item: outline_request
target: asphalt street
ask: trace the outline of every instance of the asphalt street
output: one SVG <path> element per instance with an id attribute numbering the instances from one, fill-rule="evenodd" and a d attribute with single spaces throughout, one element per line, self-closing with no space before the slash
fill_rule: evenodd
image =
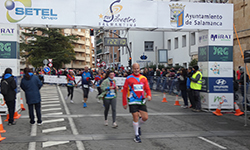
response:
<path id="1" fill-rule="evenodd" d="M 28 110 L 25 104 L 26 111 L 21 112 L 21 118 L 17 120 L 17 124 L 13 126 L 8 126 L 6 121 L 2 123 L 7 133 L 2 133 L 1 136 L 7 138 L 0 143 L 0 150 L 42 150 L 113 150 L 203 150 L 212 150 L 229 149 L 246 150 L 250 149 L 250 121 L 248 121 L 249 126 L 244 126 L 244 116 L 236 116 L 232 113 L 226 113 L 221 116 L 216 116 L 209 112 L 192 112 L 191 109 L 184 109 L 179 106 L 174 106 L 175 96 L 170 95 L 166 95 L 168 103 L 162 103 L 163 93 L 152 91 L 152 101 L 147 102 L 149 117 L 148 121 L 142 126 L 142 143 L 136 143 L 133 141 L 134 133 L 132 122 L 132 117 L 128 110 L 123 109 L 122 104 L 122 93 L 118 92 L 117 105 L 117 118 L 118 128 L 112 128 L 111 109 L 108 116 L 109 126 L 104 126 L 104 108 L 102 103 L 98 103 L 96 98 L 97 92 L 90 92 L 87 104 L 87 108 L 83 108 L 83 102 L 82 104 L 83 94 L 82 89 L 78 88 L 74 88 L 74 104 L 70 103 L 70 100 L 63 100 L 67 93 L 66 87 L 51 85 L 44 85 L 41 90 L 42 102 L 42 113 L 43 123 L 41 126 L 29 124 Z M 23 92 L 22 97 L 25 103 L 25 97 Z M 7 116 L 2 116 L 3 122 Z M 183 103 L 180 97 L 179 97 L 182 106 Z"/>

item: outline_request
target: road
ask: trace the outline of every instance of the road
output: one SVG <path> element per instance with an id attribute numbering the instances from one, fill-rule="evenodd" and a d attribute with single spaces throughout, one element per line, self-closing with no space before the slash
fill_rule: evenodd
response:
<path id="1" fill-rule="evenodd" d="M 25 105 L 26 111 L 21 112 L 21 118 L 17 120 L 16 126 L 8 126 L 6 122 L 2 122 L 6 133 L 1 134 L 5 139 L 0 144 L 0 150 L 42 150 L 126 150 L 210 150 L 231 149 L 246 150 L 250 149 L 250 122 L 248 121 L 249 126 L 244 127 L 244 116 L 235 116 L 229 113 L 219 117 L 214 115 L 210 112 L 193 112 L 189 109 L 184 109 L 179 106 L 174 106 L 175 96 L 167 95 L 167 99 L 168 103 L 161 103 L 163 97 L 162 93 L 153 91 L 152 94 L 152 101 L 147 102 L 149 115 L 149 119 L 142 127 L 142 143 L 137 143 L 133 142 L 134 134 L 132 123 L 132 117 L 128 110 L 124 110 L 122 106 L 122 93 L 119 92 L 117 100 L 117 118 L 118 128 L 114 129 L 111 124 L 112 120 L 111 109 L 108 116 L 109 126 L 104 126 L 104 118 L 103 114 L 104 108 L 102 103 L 98 103 L 95 97 L 97 92 L 90 93 L 87 108 L 83 108 L 82 103 L 82 90 L 78 87 L 74 92 L 74 102 L 72 105 L 69 100 L 63 100 L 67 93 L 66 87 L 61 87 L 53 85 L 44 85 L 41 90 L 42 102 L 42 112 L 43 126 L 30 125 L 26 103 Z M 25 95 L 22 92 L 22 97 L 25 103 Z M 5 120 L 6 116 L 2 116 L 2 120 Z M 184 102 L 180 101 L 181 105 Z"/>

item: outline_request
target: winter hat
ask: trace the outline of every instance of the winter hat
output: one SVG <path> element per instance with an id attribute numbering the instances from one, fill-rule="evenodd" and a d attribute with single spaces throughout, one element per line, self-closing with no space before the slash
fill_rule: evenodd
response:
<path id="1" fill-rule="evenodd" d="M 197 71 L 198 69 L 199 71 L 199 67 L 197 66 L 192 67 Z"/>
<path id="2" fill-rule="evenodd" d="M 240 72 L 244 72 L 244 67 L 240 67 L 242 68 L 239 68 Z"/>

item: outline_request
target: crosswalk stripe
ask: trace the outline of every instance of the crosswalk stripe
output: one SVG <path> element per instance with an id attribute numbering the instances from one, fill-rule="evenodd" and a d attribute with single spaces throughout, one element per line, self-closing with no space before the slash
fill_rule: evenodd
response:
<path id="1" fill-rule="evenodd" d="M 50 104 L 55 103 L 59 103 L 61 101 L 43 101 L 40 103 L 45 104 Z"/>
<path id="2" fill-rule="evenodd" d="M 42 145 L 43 149 L 44 148 L 56 145 L 69 143 L 69 141 L 46 141 L 48 142 L 43 142 Z"/>
<path id="3" fill-rule="evenodd" d="M 61 110 L 61 108 L 51 108 L 47 109 L 42 109 L 43 112 L 48 111 Z"/>
<path id="4" fill-rule="evenodd" d="M 62 115 L 64 113 L 60 112 L 56 112 L 58 113 L 47 113 L 42 115 L 50 115 L 48 116 L 55 115 Z"/>
<path id="5" fill-rule="evenodd" d="M 60 104 L 49 104 L 47 105 L 43 105 L 40 107 L 44 108 L 42 107 L 47 107 L 60 106 Z"/>
<path id="6" fill-rule="evenodd" d="M 42 133 L 46 133 L 60 131 L 66 130 L 68 129 L 64 126 L 65 127 L 58 127 L 46 129 L 42 130 Z"/>
<path id="7" fill-rule="evenodd" d="M 42 98 L 42 101 L 48 101 L 59 100 L 59 98 L 55 98 L 51 99 L 53 98 L 49 99 L 46 99 Z"/>
<path id="8" fill-rule="evenodd" d="M 59 122 L 64 121 L 64 118 L 59 118 L 61 119 L 54 119 L 48 120 L 44 120 L 43 123 L 48 123 Z"/>

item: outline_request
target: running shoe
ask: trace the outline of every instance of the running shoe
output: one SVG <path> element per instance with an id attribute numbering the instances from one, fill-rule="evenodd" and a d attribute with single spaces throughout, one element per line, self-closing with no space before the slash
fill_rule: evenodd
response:
<path id="1" fill-rule="evenodd" d="M 66 96 L 65 99 L 66 101 L 68 98 L 68 96 Z"/>
<path id="2" fill-rule="evenodd" d="M 141 137 L 141 127 L 139 127 L 138 129 L 138 133 Z"/>
<path id="3" fill-rule="evenodd" d="M 16 122 L 15 121 L 11 123 L 8 123 L 9 126 L 14 125 L 16 125 Z"/>
<path id="4" fill-rule="evenodd" d="M 87 106 L 87 104 L 85 103 L 83 103 L 83 107 L 86 108 Z"/>
<path id="5" fill-rule="evenodd" d="M 136 135 L 134 139 L 135 142 L 137 143 L 141 143 L 141 140 L 139 135 Z"/>
<path id="6" fill-rule="evenodd" d="M 42 125 L 42 121 L 41 123 L 37 123 L 38 126 L 41 126 Z"/>
<path id="7" fill-rule="evenodd" d="M 115 122 L 114 122 L 112 127 L 114 128 L 118 127 L 117 123 Z"/>
<path id="8" fill-rule="evenodd" d="M 104 123 L 105 126 L 108 126 L 108 120 L 105 120 Z"/>
<path id="9" fill-rule="evenodd" d="M 72 100 L 69 101 L 72 103 L 74 103 L 74 101 Z"/>
<path id="10" fill-rule="evenodd" d="M 183 109 L 187 109 L 189 107 L 187 106 L 183 105 L 185 106 L 181 106 Z"/>

